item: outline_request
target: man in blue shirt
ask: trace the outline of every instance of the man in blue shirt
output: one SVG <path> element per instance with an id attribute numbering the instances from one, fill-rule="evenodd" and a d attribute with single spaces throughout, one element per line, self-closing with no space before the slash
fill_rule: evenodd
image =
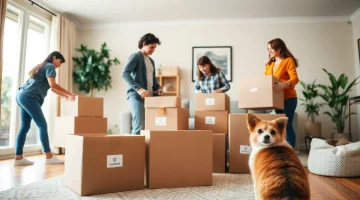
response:
<path id="1" fill-rule="evenodd" d="M 155 64 L 153 60 L 149 57 L 155 50 L 157 46 L 161 44 L 160 40 L 152 34 L 148 33 L 143 36 L 140 40 L 138 44 L 139 51 L 131 55 L 128 60 L 123 70 L 122 74 L 122 78 L 128 83 L 127 98 L 131 108 L 132 118 L 132 130 L 131 134 L 135 134 L 139 135 L 140 131 L 144 129 L 145 117 L 144 98 L 151 96 L 162 95 L 162 89 L 158 83 L 155 74 Z"/>

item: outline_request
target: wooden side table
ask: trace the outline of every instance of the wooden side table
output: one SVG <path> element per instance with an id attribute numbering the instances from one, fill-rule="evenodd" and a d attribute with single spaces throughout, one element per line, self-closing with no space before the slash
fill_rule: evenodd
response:
<path id="1" fill-rule="evenodd" d="M 305 141 L 306 151 L 309 153 L 311 147 L 310 147 L 312 139 L 315 138 L 325 139 L 323 138 L 325 137 L 321 137 L 313 136 L 315 137 L 311 136 L 305 136 Z"/>
<path id="2" fill-rule="evenodd" d="M 351 105 L 354 104 L 360 104 L 360 96 L 356 96 L 354 97 L 350 97 L 348 101 L 348 110 L 349 118 L 348 116 L 349 130 L 349 140 L 352 142 L 351 124 Z"/>

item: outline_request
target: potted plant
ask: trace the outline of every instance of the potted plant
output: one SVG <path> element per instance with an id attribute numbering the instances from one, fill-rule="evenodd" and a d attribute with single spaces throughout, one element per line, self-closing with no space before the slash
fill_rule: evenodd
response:
<path id="1" fill-rule="evenodd" d="M 346 109 L 348 105 L 349 93 L 352 89 L 357 83 L 356 82 L 359 77 L 355 78 L 352 82 L 348 83 L 348 76 L 342 73 L 336 80 L 334 75 L 325 69 L 322 70 L 328 75 L 330 81 L 330 85 L 318 85 L 323 90 L 323 94 L 319 95 L 324 99 L 330 110 L 323 113 L 329 116 L 336 127 L 337 132 L 332 134 L 332 138 L 335 139 L 345 138 L 351 141 L 352 139 L 352 135 L 346 134 L 344 133 L 346 120 L 350 114 L 357 114 L 355 113 L 346 113 Z"/>
<path id="2" fill-rule="evenodd" d="M 307 136 L 317 137 L 321 137 L 322 134 L 321 129 L 321 123 L 316 121 L 316 117 L 319 116 L 320 107 L 323 105 L 315 101 L 316 98 L 319 97 L 318 86 L 315 79 L 311 84 L 310 84 L 306 84 L 302 81 L 300 81 L 300 85 L 301 85 L 303 89 L 302 93 L 304 97 L 305 98 L 299 98 L 303 103 L 300 104 L 305 107 L 305 113 L 307 113 L 308 120 L 305 123 L 305 132 Z"/>
<path id="3" fill-rule="evenodd" d="M 79 86 L 79 91 L 83 91 L 88 94 L 92 97 L 94 96 L 94 89 L 97 89 L 99 91 L 105 89 L 106 92 L 109 87 L 111 88 L 111 84 L 110 67 L 113 65 L 121 64 L 117 58 L 111 59 L 110 58 L 109 50 L 107 48 L 107 44 L 103 43 L 101 46 L 100 53 L 95 50 L 87 48 L 87 46 L 81 45 L 79 49 L 74 49 L 82 54 L 80 57 L 72 57 L 75 64 L 73 75 L 74 82 Z"/>

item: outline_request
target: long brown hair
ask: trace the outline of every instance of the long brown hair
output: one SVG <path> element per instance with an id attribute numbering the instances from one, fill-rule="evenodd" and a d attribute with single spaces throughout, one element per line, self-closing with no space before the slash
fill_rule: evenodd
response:
<path id="1" fill-rule="evenodd" d="M 53 62 L 53 58 L 55 55 L 56 59 L 61 59 L 61 63 L 64 63 L 65 61 L 64 57 L 63 56 L 60 52 L 56 51 L 55 51 L 51 53 L 50 53 L 45 60 L 41 63 L 37 65 L 31 70 L 30 69 L 29 75 L 32 79 L 37 73 L 38 75 L 39 70 L 47 63 L 51 63 Z"/>
<path id="2" fill-rule="evenodd" d="M 277 38 L 268 42 L 269 45 L 270 43 L 271 48 L 277 51 L 278 50 L 280 49 L 280 56 L 284 59 L 290 57 L 294 60 L 296 68 L 297 66 L 298 68 L 298 60 L 297 60 L 286 46 L 283 40 L 279 38 Z M 269 61 L 267 63 L 269 66 L 273 61 L 274 63 L 275 59 L 274 57 L 270 57 L 270 53 L 269 55 Z"/>
<path id="3" fill-rule="evenodd" d="M 219 68 L 216 67 L 207 56 L 203 56 L 201 57 L 200 57 L 197 63 L 197 66 L 200 66 L 198 65 L 202 66 L 206 64 L 209 64 L 210 68 L 210 71 L 212 75 L 215 75 L 217 72 L 218 74 Z M 198 80 L 203 80 L 205 75 L 200 71 L 199 67 L 198 68 L 197 72 Z"/>

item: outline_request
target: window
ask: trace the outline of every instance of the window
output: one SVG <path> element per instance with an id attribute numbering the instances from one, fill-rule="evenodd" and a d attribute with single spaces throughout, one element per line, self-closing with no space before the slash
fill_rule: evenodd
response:
<path id="1" fill-rule="evenodd" d="M 4 51 L 2 81 L 1 85 L 2 89 L 1 94 L 1 111 L 0 134 L 0 149 L 6 149 L 14 151 L 17 132 L 19 130 L 20 122 L 18 107 L 16 100 L 16 94 L 18 89 L 28 78 L 28 72 L 36 65 L 42 62 L 46 57 L 49 51 L 50 22 L 18 6 L 8 4 L 5 22 L 4 35 Z M 38 150 L 42 149 L 39 143 L 38 129 L 35 123 L 32 120 L 31 128 L 27 134 L 24 152 L 33 147 Z M 48 106 L 43 107 L 44 114 L 49 113 Z"/>
<path id="2" fill-rule="evenodd" d="M 15 139 L 10 137 L 14 135 L 16 120 L 16 107 L 15 102 L 16 88 L 18 80 L 19 68 L 19 58 L 20 48 L 19 44 L 20 28 L 20 16 L 22 13 L 18 10 L 8 8 L 6 13 L 4 35 L 3 67 L 1 88 L 2 86 L 1 95 L 1 110 L 0 133 L 0 147 L 10 147 L 11 142 L 9 141 Z"/>

